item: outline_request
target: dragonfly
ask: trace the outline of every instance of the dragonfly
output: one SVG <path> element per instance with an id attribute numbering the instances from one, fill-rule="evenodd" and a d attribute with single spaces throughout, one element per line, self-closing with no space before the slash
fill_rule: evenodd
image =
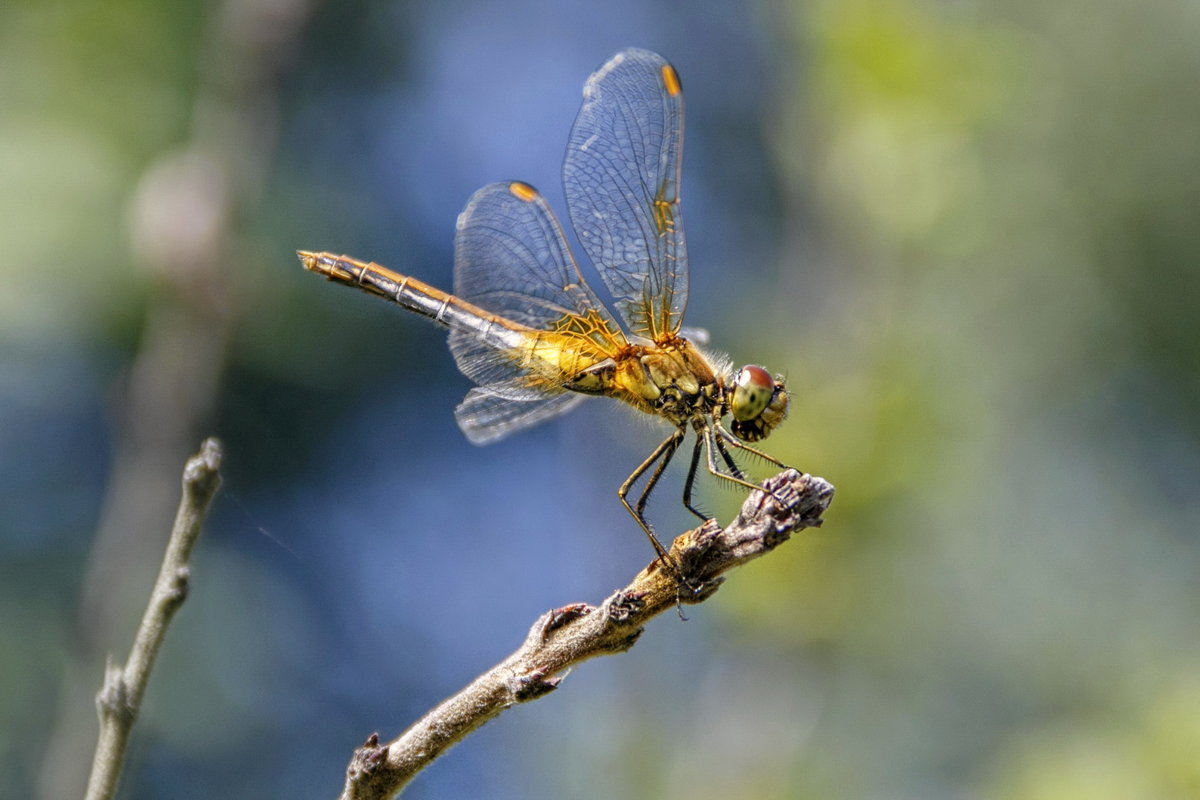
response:
<path id="1" fill-rule="evenodd" d="M 682 327 L 688 292 L 688 260 L 679 197 L 684 124 L 683 96 L 678 72 L 656 52 L 627 48 L 615 54 L 587 79 L 563 164 L 564 191 L 572 228 L 607 289 L 622 326 L 585 280 L 559 222 L 543 195 L 524 181 L 493 183 L 476 191 L 456 221 L 453 294 L 379 265 L 328 252 L 297 251 L 304 267 L 331 280 L 372 293 L 449 328 L 449 347 L 459 370 L 476 384 L 454 411 L 458 425 L 472 443 L 485 444 L 567 412 L 589 396 L 608 396 L 669 423 L 674 429 L 622 483 L 617 494 L 665 564 L 671 561 L 644 514 L 649 496 L 690 431 L 696 433 L 682 495 L 684 507 L 703 520 L 711 518 L 693 504 L 692 493 L 702 456 L 708 473 L 730 483 L 756 490 L 731 453 L 747 453 L 783 468 L 785 464 L 752 445 L 768 436 L 786 417 L 790 402 L 783 378 L 753 364 L 735 370 L 730 359 L 701 348 L 707 337 Z M 629 492 L 646 473 L 650 474 L 633 504 Z"/>

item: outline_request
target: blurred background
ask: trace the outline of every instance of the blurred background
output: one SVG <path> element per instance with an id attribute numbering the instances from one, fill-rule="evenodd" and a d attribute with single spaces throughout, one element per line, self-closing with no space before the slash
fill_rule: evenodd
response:
<path id="1" fill-rule="evenodd" d="M 791 418 L 766 444 L 773 455 L 838 486 L 825 526 L 737 573 L 684 623 L 664 616 L 629 654 L 581 666 L 552 697 L 510 711 L 439 761 L 406 792 L 406 798 L 1200 798 L 1200 223 L 1200 5 L 1103 0 L 765 0 L 758 2 L 396 0 L 317 5 L 296 0 L 17 2 L 0 8 L 0 613 L 0 796 L 79 797 L 95 737 L 94 704 L 106 652 L 124 659 L 162 555 L 184 461 L 212 433 L 226 444 L 225 483 L 195 556 L 193 590 L 169 635 L 135 732 L 121 798 L 335 797 L 351 750 L 375 730 L 387 738 L 517 646 L 537 614 L 572 601 L 598 602 L 652 556 L 614 490 L 664 433 L 605 400 L 484 449 L 469 446 L 455 426 L 452 408 L 467 390 L 436 327 L 301 271 L 295 249 L 345 251 L 449 288 L 455 216 L 477 186 L 515 177 L 539 186 L 562 213 L 561 158 L 586 76 L 620 47 L 657 49 L 679 68 L 689 105 L 683 192 L 693 283 L 688 319 L 735 359 L 786 373 L 794 396 Z M 693 524 L 678 502 L 679 470 L 657 492 L 649 515 L 669 535 Z M 727 521 L 741 495 L 704 483 L 701 502 Z"/>

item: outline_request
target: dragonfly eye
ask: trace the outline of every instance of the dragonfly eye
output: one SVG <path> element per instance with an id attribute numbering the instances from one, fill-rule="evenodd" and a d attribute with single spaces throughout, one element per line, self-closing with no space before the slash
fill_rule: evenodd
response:
<path id="1" fill-rule="evenodd" d="M 781 379 L 775 379 L 762 367 L 750 365 L 740 370 L 734 383 L 730 405 L 730 412 L 734 418 L 731 429 L 738 438 L 751 442 L 762 440 L 786 417 L 789 405 L 789 396 Z"/>
<path id="2" fill-rule="evenodd" d="M 771 401 L 775 388 L 775 383 L 768 372 L 760 366 L 749 365 L 742 368 L 735 379 L 730 406 L 731 413 L 736 421 L 746 421 L 754 419 L 761 415 Z"/>

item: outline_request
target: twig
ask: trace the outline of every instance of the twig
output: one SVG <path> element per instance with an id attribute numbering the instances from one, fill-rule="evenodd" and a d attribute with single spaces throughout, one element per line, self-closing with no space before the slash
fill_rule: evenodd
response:
<path id="1" fill-rule="evenodd" d="M 159 574 L 126 664 L 122 667 L 109 657 L 103 686 L 96 699 L 100 722 L 100 731 L 85 800 L 107 800 L 114 795 L 122 767 L 130 733 L 137 716 L 154 662 L 164 640 L 169 623 L 186 598 L 190 574 L 189 559 L 210 505 L 220 485 L 221 446 L 215 438 L 209 438 L 202 444 L 200 452 L 188 460 L 183 473 L 183 494 Z"/>
<path id="2" fill-rule="evenodd" d="M 622 653 L 633 646 L 649 619 L 681 603 L 699 603 L 711 596 L 723 580 L 721 573 L 768 553 L 800 529 L 819 526 L 835 490 L 826 480 L 787 469 L 763 484 L 770 495 L 760 490 L 752 493 L 736 519 L 723 530 L 712 520 L 675 538 L 669 554 L 682 576 L 677 577 L 657 560 L 641 571 L 629 585 L 608 597 L 598 608 L 579 603 L 552 610 L 536 620 L 521 648 L 432 710 L 393 741 L 381 745 L 375 733 L 352 756 L 340 800 L 380 800 L 393 797 L 422 770 L 453 745 L 512 705 L 540 698 L 558 687 L 567 669 L 592 657 Z"/>

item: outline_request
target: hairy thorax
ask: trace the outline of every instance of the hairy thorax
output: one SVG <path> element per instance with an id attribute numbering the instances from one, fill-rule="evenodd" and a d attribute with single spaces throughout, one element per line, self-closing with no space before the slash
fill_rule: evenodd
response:
<path id="1" fill-rule="evenodd" d="M 674 424 L 680 425 L 700 414 L 709 414 L 723 405 L 724 383 L 708 359 L 687 339 L 675 337 L 662 345 L 650 344 L 630 344 L 614 357 L 578 374 L 566 387 L 572 390 L 592 394 L 607 393 L 641 410 L 663 417 Z"/>

